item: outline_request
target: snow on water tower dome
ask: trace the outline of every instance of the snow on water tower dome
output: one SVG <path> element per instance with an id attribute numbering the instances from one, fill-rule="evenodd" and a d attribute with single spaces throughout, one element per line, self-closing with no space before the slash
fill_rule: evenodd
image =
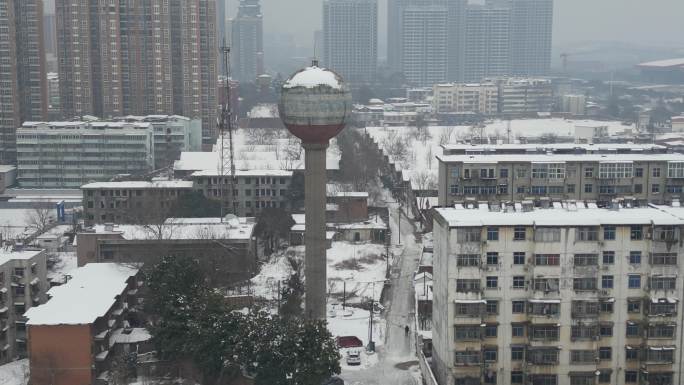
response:
<path id="1" fill-rule="evenodd" d="M 305 143 L 326 143 L 343 129 L 351 114 L 352 107 L 351 94 L 348 86 L 339 75 L 330 70 L 318 67 L 315 62 L 312 66 L 300 70 L 291 76 L 282 86 L 279 110 L 281 119 L 290 132 L 299 138 Z"/>

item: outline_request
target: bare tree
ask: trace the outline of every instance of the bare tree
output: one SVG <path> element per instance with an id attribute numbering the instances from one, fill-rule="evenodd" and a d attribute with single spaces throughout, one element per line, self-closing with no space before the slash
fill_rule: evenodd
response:
<path id="1" fill-rule="evenodd" d="M 36 202 L 31 209 L 26 215 L 26 221 L 30 227 L 35 228 L 39 234 L 44 232 L 50 227 L 53 217 L 52 217 L 50 208 L 45 204 L 40 204 L 43 202 Z"/>

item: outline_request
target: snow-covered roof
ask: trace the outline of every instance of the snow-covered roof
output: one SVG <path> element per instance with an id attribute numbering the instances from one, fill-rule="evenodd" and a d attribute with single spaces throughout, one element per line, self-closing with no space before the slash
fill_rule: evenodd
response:
<path id="1" fill-rule="evenodd" d="M 15 260 L 27 260 L 33 258 L 44 251 L 42 250 L 31 250 L 13 251 L 7 248 L 0 248 L 0 266 L 10 261 Z"/>
<path id="2" fill-rule="evenodd" d="M 311 66 L 301 70 L 294 74 L 291 78 L 287 80 L 283 86 L 283 88 L 287 89 L 300 87 L 309 88 L 314 88 L 323 85 L 336 89 L 340 89 L 342 86 L 341 80 L 339 76 L 333 72 L 329 70 L 315 66 Z"/>
<path id="3" fill-rule="evenodd" d="M 328 192 L 328 197 L 347 198 L 368 198 L 369 195 L 368 192 L 364 192 L 350 191 L 347 192 L 343 191 L 339 191 L 337 192 Z"/>
<path id="4" fill-rule="evenodd" d="M 109 338 L 110 346 L 118 343 L 123 344 L 128 344 L 144 342 L 150 340 L 152 337 L 148 330 L 144 328 L 134 328 L 127 330 L 120 328 L 113 331 Z"/>
<path id="5" fill-rule="evenodd" d="M 237 222 L 234 220 L 225 220 L 221 222 L 220 218 L 194 218 L 190 219 L 184 218 L 169 218 L 162 226 L 128 225 L 113 225 L 110 231 L 107 229 L 107 225 L 100 224 L 96 225 L 92 228 L 95 233 L 107 234 L 120 234 L 125 240 L 151 240 L 160 239 L 159 234 L 161 230 L 161 240 L 191 240 L 216 239 L 247 240 L 251 238 L 255 224 L 253 218 L 240 217 L 236 218 Z"/>
<path id="6" fill-rule="evenodd" d="M 71 225 L 58 225 L 50 229 L 39 235 L 36 239 L 52 239 L 63 236 L 65 232 L 67 232 L 71 230 L 73 226 Z"/>
<path id="7" fill-rule="evenodd" d="M 512 212 L 498 211 L 490 211 L 486 209 L 466 209 L 461 206 L 452 208 L 436 208 L 438 215 L 445 219 L 450 227 L 512 226 L 551 226 L 558 227 L 581 226 L 622 225 L 684 225 L 684 208 L 666 207 L 649 207 L 610 209 L 602 208 L 588 208 L 579 202 L 577 203 L 563 203 L 563 207 L 546 209 L 536 208 L 530 211 L 516 211 Z"/>
<path id="8" fill-rule="evenodd" d="M 336 225 L 337 229 L 342 230 L 372 229 L 373 230 L 383 230 L 387 229 L 387 225 L 382 218 L 376 215 L 370 218 L 366 221 L 357 222 L 349 223 L 341 223 Z"/>
<path id="9" fill-rule="evenodd" d="M 573 143 L 557 143 L 551 144 L 529 143 L 522 144 L 520 143 L 512 143 L 510 144 L 445 144 L 440 147 L 446 150 L 483 151 L 514 150 L 530 150 L 581 149 L 593 151 L 608 151 L 620 149 L 629 149 L 635 151 L 651 150 L 653 149 L 662 150 L 667 147 L 653 144 L 617 143 L 583 144 Z"/>
<path id="10" fill-rule="evenodd" d="M 675 59 L 670 59 L 654 61 L 638 64 L 639 67 L 653 67 L 657 68 L 676 67 L 684 67 L 684 58 L 673 58 Z"/>
<path id="11" fill-rule="evenodd" d="M 251 109 L 248 113 L 248 117 L 253 119 L 256 118 L 279 118 L 279 113 L 277 104 L 258 104 Z"/>
<path id="12" fill-rule="evenodd" d="M 554 163 L 575 162 L 629 162 L 652 161 L 666 161 L 684 162 L 684 154 L 648 154 L 630 153 L 628 154 L 503 154 L 473 155 L 438 155 L 436 156 L 439 161 L 450 163 L 458 162 L 467 163 L 487 163 L 510 162 Z"/>
<path id="13" fill-rule="evenodd" d="M 47 292 L 52 298 L 44 304 L 31 308 L 24 314 L 28 319 L 27 325 L 74 325 L 91 324 L 98 318 L 104 316 L 114 304 L 117 297 L 127 288 L 127 280 L 138 273 L 138 268 L 131 265 L 127 265 L 111 263 L 91 263 L 72 271 L 72 277 L 66 284 L 52 288 Z"/>
<path id="14" fill-rule="evenodd" d="M 173 180 L 167 180 L 165 181 L 131 181 L 109 182 L 98 182 L 86 184 L 80 187 L 83 189 L 158 189 L 167 188 L 171 189 L 176 188 L 193 188 L 193 181 Z"/>
<path id="15" fill-rule="evenodd" d="M 16 170 L 16 166 L 10 165 L 0 165 L 0 173 L 4 173 L 9 172 L 15 170 Z"/>
<path id="16" fill-rule="evenodd" d="M 265 176 L 288 177 L 292 176 L 293 172 L 288 170 L 262 170 L 254 169 L 252 170 L 235 170 L 235 175 L 238 176 L 252 177 Z M 221 173 L 216 170 L 202 170 L 193 172 L 191 175 L 194 176 L 221 176 Z M 230 175 L 230 171 L 226 170 L 226 175 Z"/>

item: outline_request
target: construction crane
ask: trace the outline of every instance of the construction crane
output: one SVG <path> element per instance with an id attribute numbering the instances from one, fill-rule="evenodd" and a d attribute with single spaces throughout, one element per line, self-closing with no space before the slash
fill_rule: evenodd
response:
<path id="1" fill-rule="evenodd" d="M 220 179 L 219 183 L 221 187 L 221 221 L 223 221 L 226 215 L 235 211 L 234 199 L 235 177 L 236 170 L 234 160 L 233 119 L 231 105 L 230 82 L 230 48 L 224 39 L 221 49 L 223 58 L 224 70 L 224 99 L 221 105 L 221 112 L 218 124 L 219 134 L 219 140 L 220 162 Z M 228 134 L 229 143 L 228 154 L 226 154 L 225 143 L 225 134 Z M 229 176 L 225 173 L 229 171 Z"/>

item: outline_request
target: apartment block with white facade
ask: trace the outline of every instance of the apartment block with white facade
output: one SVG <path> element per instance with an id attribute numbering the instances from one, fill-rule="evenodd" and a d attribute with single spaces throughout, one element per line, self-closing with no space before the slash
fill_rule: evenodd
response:
<path id="1" fill-rule="evenodd" d="M 17 131 L 17 143 L 18 181 L 21 187 L 32 188 L 77 188 L 84 184 L 95 181 L 106 181 L 117 174 L 143 174 L 151 171 L 153 164 L 154 145 L 152 125 L 148 123 L 104 122 L 25 122 Z"/>
<path id="2" fill-rule="evenodd" d="M 564 151 L 560 153 L 551 152 L 507 153 L 488 152 L 453 155 L 438 155 L 439 171 L 438 201 L 440 206 L 447 206 L 456 203 L 485 201 L 490 202 L 522 201 L 527 200 L 548 205 L 551 201 L 570 199 L 595 202 L 603 206 L 617 197 L 636 205 L 642 205 L 646 203 L 667 203 L 684 198 L 684 155 L 644 151 L 642 146 L 616 145 L 612 152 L 592 151 L 592 145 L 575 145 L 575 149 L 570 153 Z"/>
<path id="3" fill-rule="evenodd" d="M 496 80 L 499 85 L 499 99 L 500 97 L 499 111 L 501 114 L 516 115 L 526 115 L 535 114 L 538 112 L 551 112 L 553 103 L 553 89 L 552 82 L 547 79 L 514 78 Z"/>
<path id="4" fill-rule="evenodd" d="M 539 209 L 527 204 L 517 205 L 443 208 L 436 209 L 434 232 L 433 362 L 436 375 L 441 384 L 471 385 L 488 384 L 574 385 L 605 384 L 653 384 L 666 385 L 679 383 L 682 364 L 682 281 L 683 271 L 681 238 L 684 225 L 684 208 L 664 206 L 600 209 L 582 203 L 558 202 L 553 208 Z"/>
<path id="5" fill-rule="evenodd" d="M 459 113 L 471 112 L 484 115 L 495 115 L 498 111 L 498 101 L 499 91 L 497 85 L 492 83 L 449 83 L 447 84 L 438 84 L 433 87 L 433 108 L 438 113 L 454 112 Z"/>

